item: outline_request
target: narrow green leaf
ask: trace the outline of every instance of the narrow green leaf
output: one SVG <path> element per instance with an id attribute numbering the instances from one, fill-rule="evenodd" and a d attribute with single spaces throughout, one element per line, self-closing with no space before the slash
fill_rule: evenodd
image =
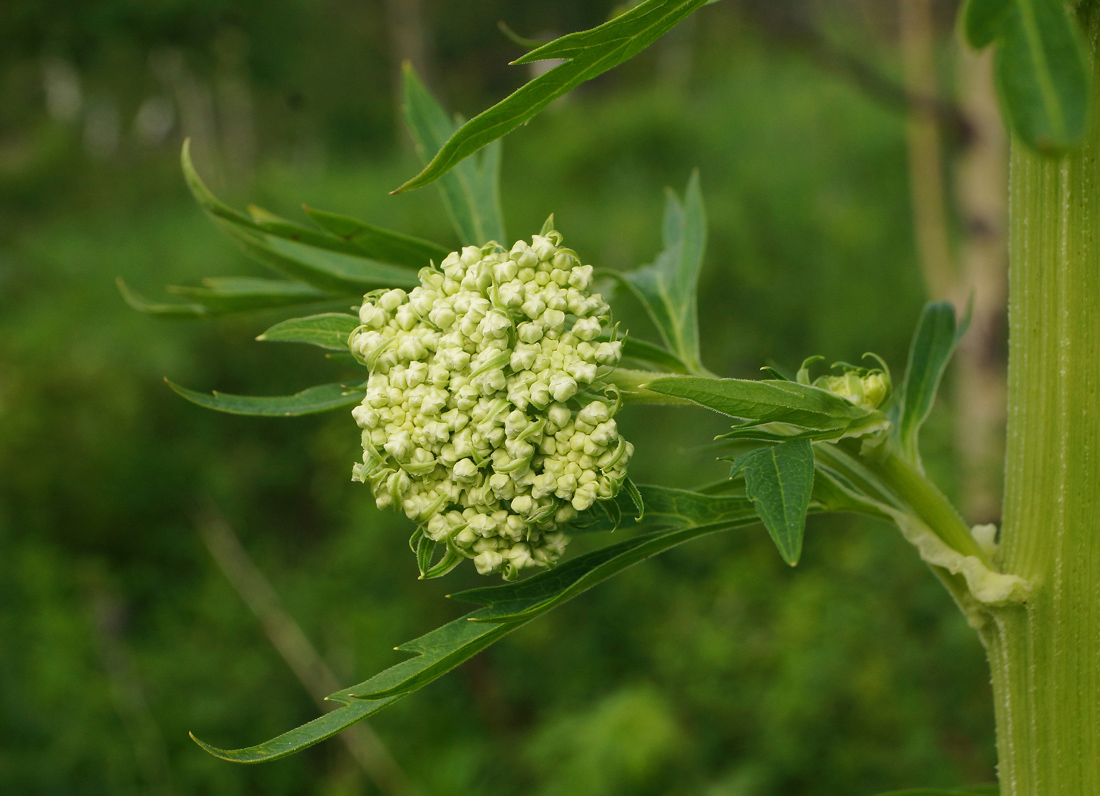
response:
<path id="1" fill-rule="evenodd" d="M 632 337 L 625 337 L 623 341 L 622 358 L 628 362 L 621 362 L 622 367 L 632 364 L 639 365 L 647 369 L 665 372 L 689 374 L 688 366 L 676 356 L 663 347 Z M 603 341 L 610 340 L 605 336 L 597 339 Z"/>
<path id="2" fill-rule="evenodd" d="M 305 211 L 311 220 L 327 232 L 352 245 L 365 256 L 378 261 L 403 265 L 413 268 L 423 268 L 433 261 L 438 264 L 450 252 L 445 247 L 411 236 L 377 227 L 346 216 L 306 207 Z"/>
<path id="3" fill-rule="evenodd" d="M 398 648 L 418 655 L 394 666 L 364 682 L 329 696 L 343 707 L 265 743 L 239 750 L 225 750 L 194 739 L 211 755 L 234 762 L 251 763 L 278 759 L 325 739 L 367 717 L 446 673 L 478 652 L 544 612 L 633 565 L 683 543 L 715 532 L 756 523 L 755 514 L 749 506 L 740 519 L 639 535 L 571 560 L 556 568 L 517 583 L 466 592 L 455 597 L 475 599 L 485 606 Z M 680 496 L 676 500 L 685 509 L 690 500 Z"/>
<path id="4" fill-rule="evenodd" d="M 637 514 L 635 518 L 637 522 L 641 522 L 644 518 L 645 514 L 645 504 L 644 499 L 638 487 L 633 480 L 627 477 L 624 482 L 623 487 L 634 504 Z"/>
<path id="5" fill-rule="evenodd" d="M 199 205 L 249 256 L 291 278 L 328 292 L 340 294 L 353 294 L 380 287 L 411 287 L 418 284 L 417 273 L 408 267 L 382 263 L 366 258 L 352 245 L 333 236 L 263 213 L 261 222 L 232 209 L 216 198 L 202 182 L 194 168 L 190 157 L 189 142 L 185 141 L 181 154 L 181 164 L 187 184 Z"/>
<path id="6" fill-rule="evenodd" d="M 554 100 L 581 84 L 626 61 L 647 47 L 704 4 L 707 0 L 647 0 L 626 13 L 590 30 L 567 35 L 534 50 L 515 62 L 522 63 L 549 58 L 569 58 L 566 62 L 533 79 L 508 97 L 465 124 L 447 139 L 421 173 L 396 190 L 400 192 L 420 187 L 440 178 L 472 154 L 526 122 Z"/>
<path id="7" fill-rule="evenodd" d="M 1041 152 L 1057 153 L 1075 145 L 1083 135 L 1088 116 L 1090 84 L 1087 52 L 1077 22 L 1064 0 L 970 0 L 961 11 L 961 26 L 968 42 L 976 48 L 996 44 L 995 74 L 1003 112 L 1011 128 L 1026 145 Z"/>
<path id="8" fill-rule="evenodd" d="M 928 416 L 935 400 L 942 377 L 964 329 L 957 329 L 954 306 L 947 302 L 930 302 L 924 307 L 911 343 L 905 379 L 901 393 L 901 406 L 898 424 L 898 435 L 902 452 L 909 460 L 919 465 L 920 461 L 918 438 L 920 427 Z"/>
<path id="9" fill-rule="evenodd" d="M 772 447 L 754 450 L 738 458 L 734 464 L 731 477 L 743 472 L 746 484 L 746 494 L 755 507 L 785 562 L 792 566 L 796 565 L 800 557 L 807 513 L 813 488 L 814 472 L 814 457 L 812 443 L 804 438 L 782 442 Z"/>
<path id="10" fill-rule="evenodd" d="M 654 530 L 664 528 L 716 523 L 725 521 L 736 522 L 755 516 L 755 509 L 741 496 L 715 496 L 687 490 L 638 484 L 637 488 L 644 504 L 645 510 L 643 520 L 631 527 L 636 530 Z M 568 533 L 610 531 L 614 526 L 611 519 L 594 506 L 562 529 Z M 629 515 L 636 513 L 635 500 L 628 494 L 621 492 L 614 500 L 619 506 L 621 511 Z"/>
<path id="11" fill-rule="evenodd" d="M 669 7 L 678 4 L 654 1 L 637 4 L 606 22 L 592 29 L 569 34 L 541 45 L 517 59 L 513 64 L 525 64 L 548 59 L 570 59 L 578 57 L 586 50 L 617 42 L 628 41 L 631 37 L 644 34 L 655 26 L 660 26 L 669 12 Z"/>
<path id="12" fill-rule="evenodd" d="M 500 143 L 487 148 L 481 156 L 462 163 L 437 184 L 446 210 L 463 245 L 482 245 L 491 240 L 506 243 L 499 193 L 499 176 L 501 157 Z M 411 65 L 406 62 L 403 71 L 402 93 L 404 118 L 414 140 L 418 153 L 425 162 L 453 136 L 460 125 L 455 123 L 419 79 Z"/>
<path id="13" fill-rule="evenodd" d="M 116 277 L 116 285 L 125 302 L 133 309 L 146 314 L 168 317 L 186 318 L 208 317 L 213 313 L 206 305 L 195 303 L 176 303 L 154 302 L 142 296 L 129 287 L 121 277 Z"/>
<path id="14" fill-rule="evenodd" d="M 286 417 L 313 414 L 361 403 L 365 389 L 337 383 L 315 386 L 290 396 L 241 396 L 215 392 L 208 394 L 187 389 L 166 379 L 168 386 L 179 395 L 191 402 L 203 407 L 232 414 L 275 417 Z"/>
<path id="15" fill-rule="evenodd" d="M 166 291 L 172 294 L 186 297 L 202 304 L 212 313 L 216 314 L 312 304 L 357 295 L 349 293 L 338 295 L 322 291 L 300 282 L 246 277 L 212 277 L 204 279 L 201 287 L 179 286 L 166 286 Z"/>
<path id="16" fill-rule="evenodd" d="M 765 380 L 716 379 L 692 376 L 658 378 L 645 386 L 652 391 L 687 399 L 732 417 L 758 422 L 781 422 L 817 430 L 837 430 L 849 428 L 854 422 L 871 418 L 879 413 L 860 407 L 840 397 L 819 388 L 787 381 Z"/>
<path id="17" fill-rule="evenodd" d="M 347 351 L 349 335 L 360 325 L 356 316 L 340 313 L 325 313 L 317 315 L 290 319 L 276 324 L 256 338 L 261 341 L 306 343 L 337 351 Z"/>
<path id="18" fill-rule="evenodd" d="M 1012 12 L 1014 0 L 969 0 L 961 11 L 961 27 L 967 42 L 972 48 L 981 49 L 991 44 L 1001 35 L 1007 16 Z"/>
<path id="19" fill-rule="evenodd" d="M 690 178 L 682 205 L 675 192 L 668 190 L 663 227 L 664 248 L 653 264 L 620 275 L 645 307 L 669 350 L 674 354 L 694 373 L 706 373 L 700 360 L 697 300 L 697 284 L 706 244 L 706 219 L 697 170 Z"/>

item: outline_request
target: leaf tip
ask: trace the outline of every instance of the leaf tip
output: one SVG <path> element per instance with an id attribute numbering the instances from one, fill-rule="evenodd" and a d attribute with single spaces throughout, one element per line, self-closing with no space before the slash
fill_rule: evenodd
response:
<path id="1" fill-rule="evenodd" d="M 189 731 L 188 734 L 192 741 L 205 751 L 213 756 L 226 760 L 231 759 L 226 755 L 226 751 L 205 742 L 198 738 L 193 732 Z"/>

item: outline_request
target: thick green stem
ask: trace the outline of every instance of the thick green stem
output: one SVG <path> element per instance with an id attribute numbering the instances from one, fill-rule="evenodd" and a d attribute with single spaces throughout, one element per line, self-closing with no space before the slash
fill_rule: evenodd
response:
<path id="1" fill-rule="evenodd" d="M 997 722 L 1002 796 L 1087 796 L 1100 793 L 1100 128 L 1094 123 L 1081 150 L 1057 159 L 1040 158 L 1014 142 L 1010 176 L 1010 354 L 1006 490 L 1000 558 L 1002 569 L 1034 582 L 1032 596 L 1024 607 L 995 610 L 982 632 L 991 663 Z M 1083 11 L 1088 39 L 1095 46 L 1100 27 L 1095 3 Z"/>
<path id="2" fill-rule="evenodd" d="M 863 457 L 864 464 L 877 475 L 907 504 L 915 511 L 918 517 L 954 550 L 965 555 L 975 556 L 985 564 L 989 564 L 985 555 L 971 534 L 970 530 L 958 512 L 937 487 L 897 452 L 889 451 L 881 457 Z"/>

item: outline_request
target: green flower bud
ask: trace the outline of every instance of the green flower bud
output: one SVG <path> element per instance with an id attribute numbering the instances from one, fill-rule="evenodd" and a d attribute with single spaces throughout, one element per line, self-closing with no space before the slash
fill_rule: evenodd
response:
<path id="1" fill-rule="evenodd" d="M 581 388 L 597 393 L 607 387 L 599 375 L 620 361 L 621 343 L 599 343 L 594 340 L 610 322 L 608 306 L 599 295 L 588 293 L 594 271 L 561 245 L 561 236 L 553 231 L 505 250 L 495 243 L 450 253 L 437 268 L 421 269 L 419 288 L 379 292 L 366 296 L 358 314 L 362 325 L 349 339 L 349 349 L 371 369 L 365 397 L 352 415 L 363 431 L 364 457 L 353 471 L 355 478 L 371 484 L 378 506 L 403 510 L 432 539 L 469 558 L 480 573 L 499 572 L 510 579 L 526 568 L 552 566 L 563 552 L 568 536 L 553 529 L 601 499 L 613 498 L 623 482 L 632 446 L 620 438 L 613 416 L 619 405 L 576 395 Z"/>

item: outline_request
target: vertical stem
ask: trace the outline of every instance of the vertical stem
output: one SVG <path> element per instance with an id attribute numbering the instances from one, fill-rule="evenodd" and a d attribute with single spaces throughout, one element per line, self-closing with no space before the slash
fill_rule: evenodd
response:
<path id="1" fill-rule="evenodd" d="M 1042 158 L 1014 144 L 1010 169 L 1010 320 L 1009 401 L 1005 508 L 1001 560 L 1004 570 L 1032 580 L 1035 589 L 1025 608 L 996 610 L 983 632 L 992 668 L 1003 796 L 1077 796 L 1100 793 L 1100 128 L 1093 123 L 1082 149 L 1057 159 Z M 1089 41 L 1095 51 L 1100 14 L 1091 2 L 1082 13 Z"/>

